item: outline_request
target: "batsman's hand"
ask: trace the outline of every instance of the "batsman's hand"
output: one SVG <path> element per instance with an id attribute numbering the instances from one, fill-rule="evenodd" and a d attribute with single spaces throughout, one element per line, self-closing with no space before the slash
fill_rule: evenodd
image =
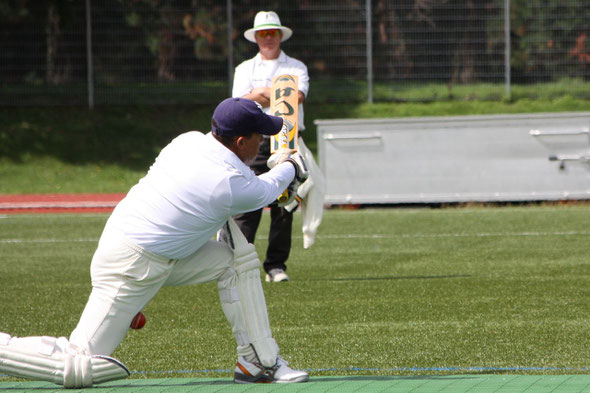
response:
<path id="1" fill-rule="evenodd" d="M 275 152 L 268 158 L 267 162 L 267 166 L 271 169 L 275 167 L 277 165 L 281 163 L 286 161 L 286 159 L 292 154 L 288 151 L 283 150 L 279 150 Z"/>
<path id="2" fill-rule="evenodd" d="M 303 183 L 309 176 L 309 172 L 305 161 L 303 157 L 300 153 L 296 152 L 292 153 L 278 151 L 273 154 L 270 157 L 267 161 L 267 166 L 272 169 L 277 165 L 284 162 L 290 162 L 294 166 L 296 174 L 295 175 L 295 180 L 300 183 Z"/>

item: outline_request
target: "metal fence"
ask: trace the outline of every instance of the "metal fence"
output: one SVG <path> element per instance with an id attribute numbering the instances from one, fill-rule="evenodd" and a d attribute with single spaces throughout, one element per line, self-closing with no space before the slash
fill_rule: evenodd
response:
<path id="1" fill-rule="evenodd" d="M 175 104 L 215 103 L 229 94 L 234 66 L 256 54 L 257 46 L 244 39 L 242 33 L 250 27 L 257 10 L 276 10 L 284 24 L 294 29 L 294 36 L 281 47 L 289 54 L 307 63 L 311 80 L 309 102 L 399 101 L 457 99 L 501 99 L 512 94 L 539 96 L 560 88 L 574 95 L 590 98 L 590 37 L 590 0 L 341 0 L 258 1 L 254 0 L 134 0 L 62 0 L 47 2 L 0 2 L 0 105 L 60 105 Z"/>

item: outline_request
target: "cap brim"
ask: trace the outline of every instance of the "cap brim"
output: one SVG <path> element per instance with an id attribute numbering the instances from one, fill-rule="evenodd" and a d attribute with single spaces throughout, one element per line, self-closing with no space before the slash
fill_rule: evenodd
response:
<path id="1" fill-rule="evenodd" d="M 292 31 L 289 27 L 281 26 L 271 27 L 267 25 L 265 26 L 261 26 L 254 28 L 249 29 L 244 32 L 244 36 L 247 40 L 256 44 L 255 35 L 256 31 L 265 30 L 278 29 L 282 31 L 282 35 L 281 42 L 288 40 L 292 35 Z"/>
<path id="2" fill-rule="evenodd" d="M 261 134 L 270 135 L 274 135 L 281 131 L 283 124 L 283 118 L 277 116 L 269 115 L 265 115 L 266 117 L 265 121 L 259 127 L 260 131 L 257 131 Z"/>

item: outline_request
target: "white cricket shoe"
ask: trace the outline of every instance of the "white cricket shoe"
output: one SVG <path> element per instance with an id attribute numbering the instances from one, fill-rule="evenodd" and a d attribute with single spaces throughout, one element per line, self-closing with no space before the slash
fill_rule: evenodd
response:
<path id="1" fill-rule="evenodd" d="M 288 276 L 283 269 L 277 268 L 273 269 L 272 268 L 266 276 L 266 282 L 276 282 L 289 281 L 289 277 Z"/>
<path id="2" fill-rule="evenodd" d="M 306 382 L 309 380 L 309 376 L 306 372 L 298 370 L 294 370 L 289 367 L 287 362 L 280 356 L 277 359 L 277 364 L 271 368 L 266 368 L 257 362 L 253 363 L 246 361 L 244 357 L 239 356 L 234 373 L 234 382 L 242 384 L 257 383 L 291 383 Z"/>

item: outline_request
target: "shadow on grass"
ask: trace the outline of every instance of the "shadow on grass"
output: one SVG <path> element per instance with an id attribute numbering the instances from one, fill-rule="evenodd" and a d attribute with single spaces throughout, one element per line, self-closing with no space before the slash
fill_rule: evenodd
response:
<path id="1" fill-rule="evenodd" d="M 92 111 L 79 107 L 4 108 L 0 109 L 0 155 L 17 163 L 23 162 L 23 157 L 32 156 L 50 156 L 71 164 L 114 164 L 137 170 L 146 170 L 161 149 L 174 137 L 186 131 L 197 130 L 209 132 L 212 106 L 203 105 L 198 107 L 182 106 L 140 107 L 121 106 L 98 108 Z"/>
<path id="2" fill-rule="evenodd" d="M 329 377 L 321 377 L 311 378 L 309 382 L 329 382 L 342 381 L 346 382 L 365 381 L 387 381 L 410 380 L 455 380 L 470 379 L 470 376 L 462 375 L 451 376 L 433 375 L 422 375 L 418 376 L 351 376 Z"/>
<path id="3" fill-rule="evenodd" d="M 422 280 L 443 279 L 464 278 L 471 277 L 471 275 L 438 275 L 434 276 L 391 276 L 369 277 L 354 277 L 332 278 L 316 278 L 306 279 L 302 281 L 365 281 L 388 280 Z"/>
<path id="4" fill-rule="evenodd" d="M 208 379 L 199 380 L 199 378 L 187 379 L 183 382 L 174 383 L 175 378 L 171 378 L 170 381 L 159 379 L 149 380 L 151 379 L 129 380 L 122 383 L 115 384 L 97 385 L 91 388 L 81 390 L 97 392 L 104 390 L 112 391 L 115 389 L 133 389 L 136 391 L 143 389 L 170 389 L 177 388 L 182 391 L 182 387 L 201 386 L 240 386 L 234 383 L 232 379 Z M 361 382 L 366 381 L 377 382 L 419 380 L 462 380 L 471 378 L 467 375 L 446 376 L 438 375 L 425 375 L 421 376 L 341 376 L 311 377 L 307 384 L 338 382 Z M 25 382 L 23 387 L 18 387 L 14 386 L 10 387 L 3 386 L 1 391 L 54 391 L 61 388 L 55 384 L 41 382 L 44 386 L 29 386 L 38 382 Z M 277 388 L 286 385 L 271 385 Z"/>

